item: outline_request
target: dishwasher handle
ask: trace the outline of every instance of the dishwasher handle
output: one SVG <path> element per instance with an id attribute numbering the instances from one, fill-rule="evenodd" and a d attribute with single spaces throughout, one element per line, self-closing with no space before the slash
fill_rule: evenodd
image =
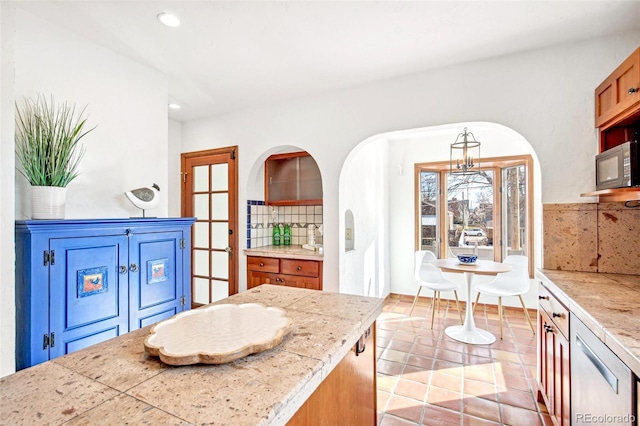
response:
<path id="1" fill-rule="evenodd" d="M 593 351 L 579 335 L 577 335 L 576 338 L 577 347 L 581 350 L 594 366 L 600 373 L 610 386 L 617 395 L 618 393 L 618 379 L 615 375 L 597 356 Z"/>

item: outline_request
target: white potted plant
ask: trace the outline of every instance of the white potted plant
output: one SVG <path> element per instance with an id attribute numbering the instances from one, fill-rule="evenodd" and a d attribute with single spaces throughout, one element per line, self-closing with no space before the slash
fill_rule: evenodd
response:
<path id="1" fill-rule="evenodd" d="M 67 185 L 78 176 L 78 166 L 86 149 L 78 142 L 95 127 L 85 130 L 86 120 L 83 116 L 86 107 L 76 116 L 75 105 L 71 106 L 66 103 L 56 104 L 52 95 L 49 102 L 42 94 L 35 99 L 25 98 L 21 108 L 16 102 L 16 124 L 15 143 L 17 156 L 22 166 L 19 170 L 31 184 L 32 219 L 63 219 L 65 215 L 66 193 Z"/>

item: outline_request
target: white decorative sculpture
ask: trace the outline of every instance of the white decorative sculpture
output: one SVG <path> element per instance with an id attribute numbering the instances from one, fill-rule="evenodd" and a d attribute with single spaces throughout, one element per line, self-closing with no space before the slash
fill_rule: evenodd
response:
<path id="1" fill-rule="evenodd" d="M 145 210 L 155 208 L 158 204 L 160 200 L 159 193 L 160 189 L 158 185 L 154 183 L 151 187 L 146 187 L 134 189 L 129 191 L 125 191 L 126 197 L 131 201 L 133 205 L 143 210 L 143 217 L 146 217 Z"/>

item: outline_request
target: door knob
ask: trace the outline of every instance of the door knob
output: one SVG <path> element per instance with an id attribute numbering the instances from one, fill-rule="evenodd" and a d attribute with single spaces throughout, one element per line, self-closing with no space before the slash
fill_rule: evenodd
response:
<path id="1" fill-rule="evenodd" d="M 229 246 L 225 248 L 225 250 L 228 254 L 230 258 L 232 255 L 233 249 Z"/>

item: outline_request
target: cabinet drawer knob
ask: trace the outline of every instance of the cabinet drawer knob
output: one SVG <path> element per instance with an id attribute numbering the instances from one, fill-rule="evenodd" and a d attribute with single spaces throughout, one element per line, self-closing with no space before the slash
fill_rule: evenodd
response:
<path id="1" fill-rule="evenodd" d="M 557 318 L 561 318 L 563 315 L 560 313 L 554 313 L 556 312 L 552 313 L 552 317 Z"/>
<path id="2" fill-rule="evenodd" d="M 633 94 L 638 92 L 639 90 L 639 88 L 632 88 L 628 89 L 628 95 L 633 95 Z"/>
<path id="3" fill-rule="evenodd" d="M 301 271 L 302 267 L 301 269 L 301 266 L 298 266 L 297 269 L 297 271 Z"/>
<path id="4" fill-rule="evenodd" d="M 262 262 L 260 262 L 259 266 L 262 267 L 264 267 L 264 263 Z"/>
<path id="5" fill-rule="evenodd" d="M 540 300 L 549 300 L 549 296 L 545 296 L 539 295 L 538 298 Z"/>
<path id="6" fill-rule="evenodd" d="M 130 266 L 130 271 L 133 272 L 137 272 L 138 270 L 138 265 L 134 263 L 133 262 Z"/>
<path id="7" fill-rule="evenodd" d="M 120 274 L 124 274 L 126 273 L 128 269 L 126 265 L 121 265 L 119 268 L 119 270 Z"/>
<path id="8" fill-rule="evenodd" d="M 544 324 L 544 328 L 545 332 L 550 333 L 548 332 L 553 332 L 553 328 L 547 324 Z"/>

